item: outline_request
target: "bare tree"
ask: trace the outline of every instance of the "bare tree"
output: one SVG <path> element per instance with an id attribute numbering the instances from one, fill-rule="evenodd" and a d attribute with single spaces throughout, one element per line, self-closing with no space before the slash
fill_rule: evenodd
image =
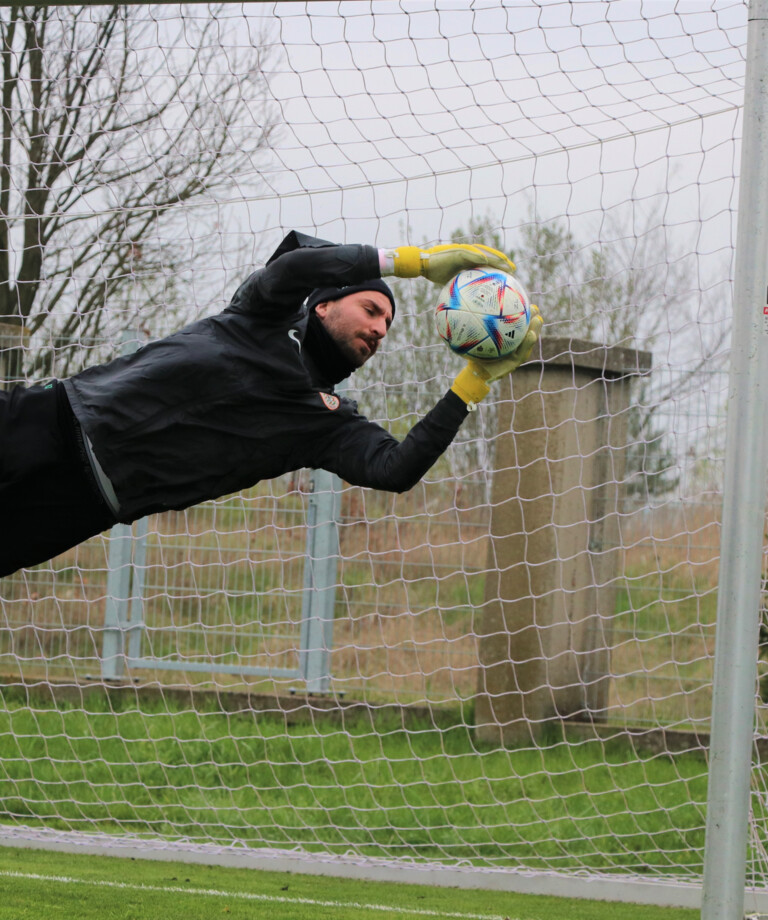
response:
<path id="1" fill-rule="evenodd" d="M 0 322 L 20 325 L 35 337 L 25 371 L 37 377 L 74 370 L 84 357 L 83 345 L 107 334 L 114 340 L 133 290 L 148 300 L 168 301 L 189 253 L 190 237 L 177 229 L 182 206 L 212 200 L 241 173 L 252 174 L 262 166 L 278 125 L 278 114 L 269 99 L 266 75 L 269 62 L 262 35 L 243 60 L 222 48 L 217 9 L 182 17 L 176 24 L 149 6 L 7 7 L 0 12 Z M 10 365 L 11 376 L 21 377 L 20 357 Z"/>

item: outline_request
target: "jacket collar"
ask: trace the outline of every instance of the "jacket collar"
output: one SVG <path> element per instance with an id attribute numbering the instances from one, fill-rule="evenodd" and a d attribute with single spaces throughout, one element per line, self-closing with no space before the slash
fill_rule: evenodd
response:
<path id="1" fill-rule="evenodd" d="M 351 375 L 357 368 L 343 353 L 313 309 L 309 315 L 303 347 L 303 355 L 315 385 L 331 388 Z"/>

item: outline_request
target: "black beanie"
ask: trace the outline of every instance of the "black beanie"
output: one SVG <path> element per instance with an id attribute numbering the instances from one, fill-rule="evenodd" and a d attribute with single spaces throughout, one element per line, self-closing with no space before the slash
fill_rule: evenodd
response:
<path id="1" fill-rule="evenodd" d="M 351 294 L 366 291 L 376 291 L 384 294 L 390 301 L 392 308 L 392 316 L 394 320 L 396 308 L 393 292 L 381 278 L 366 280 L 358 284 L 354 284 L 343 287 L 334 287 L 318 288 L 312 291 L 306 302 L 308 312 L 312 312 L 314 308 L 321 303 L 338 300 Z"/>

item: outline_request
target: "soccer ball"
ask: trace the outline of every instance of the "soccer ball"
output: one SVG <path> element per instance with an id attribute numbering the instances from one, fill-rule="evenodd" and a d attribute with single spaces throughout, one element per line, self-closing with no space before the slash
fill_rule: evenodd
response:
<path id="1" fill-rule="evenodd" d="M 517 349 L 526 333 L 531 317 L 530 299 L 524 288 L 513 276 L 502 271 L 480 268 L 462 271 L 442 288 L 435 311 L 435 320 L 438 333 L 453 351 L 462 356 L 483 359 L 493 359 L 509 355 Z"/>

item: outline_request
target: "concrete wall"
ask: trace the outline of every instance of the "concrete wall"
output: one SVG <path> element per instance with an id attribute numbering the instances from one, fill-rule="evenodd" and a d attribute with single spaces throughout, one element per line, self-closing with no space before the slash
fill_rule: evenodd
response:
<path id="1" fill-rule="evenodd" d="M 481 740 L 513 744 L 528 740 L 553 718 L 581 713 L 598 720 L 608 704 L 611 632 L 620 562 L 617 530 L 626 457 L 627 417 L 632 377 L 650 372 L 651 357 L 649 353 L 568 339 L 544 338 L 536 356 L 509 378 L 501 395 L 492 496 L 492 530 L 480 644 L 481 665 L 476 706 L 477 737 Z"/>

